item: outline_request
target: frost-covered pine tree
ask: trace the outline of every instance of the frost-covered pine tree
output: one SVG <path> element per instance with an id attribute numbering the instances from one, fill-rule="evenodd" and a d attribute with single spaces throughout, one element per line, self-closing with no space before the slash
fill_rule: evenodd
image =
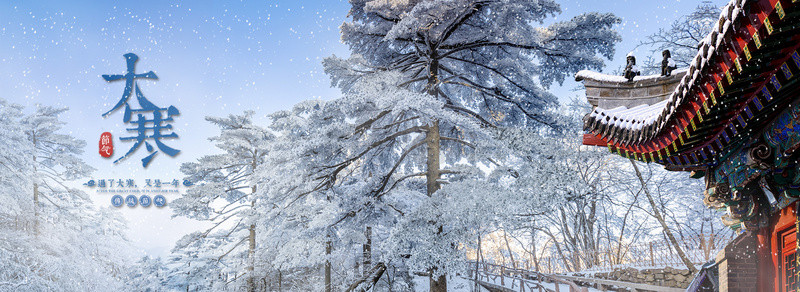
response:
<path id="1" fill-rule="evenodd" d="M 106 209 L 94 209 L 87 194 L 69 186 L 69 181 L 84 177 L 92 171 L 79 157 L 86 143 L 62 132 L 63 122 L 59 120 L 59 115 L 68 109 L 45 106 L 38 106 L 32 114 L 25 116 L 22 107 L 0 100 L 0 166 L 6 170 L 0 172 L 0 194 L 4 199 L 0 207 L 0 267 L 0 290 L 65 291 L 120 290 L 128 264 L 127 251 L 129 246 L 123 234 L 124 223 L 116 212 Z"/>
<path id="2" fill-rule="evenodd" d="M 25 135 L 20 120 L 23 115 L 22 106 L 10 103 L 0 98 L 0 148 L 0 166 L 3 170 L 0 174 L 0 191 L 5 197 L 4 203 L 0 205 L 0 214 L 5 224 L 13 224 L 16 228 L 33 229 L 35 216 L 31 216 L 35 210 L 32 192 L 21 191 L 31 188 L 30 179 L 27 175 L 33 172 L 33 163 L 31 159 L 32 148 Z"/>
<path id="3" fill-rule="evenodd" d="M 546 110 L 557 103 L 557 99 L 544 90 L 555 82 L 562 82 L 567 75 L 579 70 L 589 68 L 599 69 L 603 65 L 601 55 L 609 59 L 613 54 L 613 46 L 620 38 L 610 27 L 619 21 L 614 15 L 591 13 L 578 16 L 569 21 L 557 22 L 547 27 L 536 27 L 546 19 L 560 12 L 558 4 L 552 1 L 418 0 L 350 0 L 352 7 L 349 14 L 353 21 L 342 24 L 342 39 L 352 50 L 353 56 L 346 61 L 333 56 L 325 61 L 326 72 L 332 77 L 333 83 L 348 92 L 358 79 L 375 72 L 388 70 L 401 72 L 401 77 L 395 85 L 426 94 L 443 104 L 442 108 L 469 117 L 486 126 L 497 124 L 520 126 L 534 128 L 541 125 L 555 125 L 555 118 Z M 461 125 L 453 124 L 443 126 L 436 116 L 430 116 L 419 127 L 426 137 L 422 143 L 427 150 L 425 165 L 426 195 L 430 197 L 440 188 L 441 168 L 441 132 L 451 132 Z M 438 276 L 431 279 L 431 291 L 446 291 L 446 276 L 437 271 Z M 382 111 L 372 118 L 380 120 L 389 114 Z M 431 271 L 442 270 L 433 265 Z"/>
<path id="4" fill-rule="evenodd" d="M 86 194 L 78 190 L 67 187 L 64 182 L 88 176 L 94 169 L 81 160 L 78 156 L 82 153 L 86 143 L 69 135 L 59 133 L 65 122 L 59 121 L 59 115 L 65 112 L 68 108 L 57 108 L 48 106 L 38 105 L 34 113 L 23 118 L 21 123 L 32 152 L 28 154 L 33 166 L 32 176 L 33 182 L 32 190 L 34 206 L 34 230 L 38 233 L 38 225 L 41 220 L 47 220 L 47 216 L 53 212 L 43 212 L 44 208 L 57 212 L 66 210 L 60 204 L 67 204 L 77 206 L 85 205 L 90 202 Z M 65 215 L 70 212 L 60 212 Z"/>
<path id="5" fill-rule="evenodd" d="M 278 216 L 263 218 L 264 226 L 282 226 L 270 230 L 301 241 L 321 243 L 312 252 L 307 244 L 284 244 L 271 255 L 291 261 L 282 262 L 286 268 L 325 261 L 334 263 L 362 261 L 362 275 L 357 276 L 342 270 L 328 271 L 339 275 L 335 279 L 352 278 L 354 282 L 336 282 L 331 285 L 360 286 L 389 285 L 376 283 L 382 272 L 397 271 L 400 278 L 408 276 L 410 270 L 438 275 L 465 271 L 466 259 L 459 245 L 470 245 L 479 234 L 485 234 L 485 230 L 501 226 L 507 215 L 518 216 L 507 206 L 517 206 L 519 201 L 538 202 L 538 213 L 556 204 L 569 177 L 563 163 L 533 163 L 547 159 L 554 160 L 561 155 L 557 142 L 550 142 L 536 132 L 510 128 L 486 127 L 473 118 L 445 109 L 445 102 L 427 94 L 396 86 L 403 75 L 395 72 L 384 72 L 361 77 L 341 99 L 300 103 L 293 110 L 276 113 L 271 128 L 278 133 L 277 141 L 271 150 L 266 167 L 261 169 L 266 192 L 285 195 L 286 199 L 274 198 L 260 202 L 282 202 Z M 428 153 L 425 148 L 429 140 L 425 128 L 434 119 L 447 130 L 440 135 L 442 153 L 439 182 L 446 187 L 428 196 L 426 182 Z M 341 250 L 367 244 L 365 230 L 371 230 L 372 244 L 361 260 L 342 257 Z M 321 260 L 311 261 L 320 257 L 323 242 L 331 242 L 335 248 Z M 409 281 L 396 281 L 391 284 L 395 289 L 409 289 Z"/>
<path id="6" fill-rule="evenodd" d="M 239 277 L 248 275 L 244 272 L 246 268 L 245 259 L 241 257 L 233 261 L 234 265 L 230 265 L 230 269 L 225 267 L 232 261 L 219 255 L 222 248 L 229 244 L 229 240 L 225 238 L 205 236 L 203 232 L 193 232 L 179 239 L 172 250 L 165 264 L 169 269 L 163 279 L 166 287 L 173 290 L 192 291 L 213 291 L 224 290 L 228 288 L 229 281 L 241 279 Z M 240 281 L 236 283 L 238 287 L 245 288 L 245 284 Z"/>
<path id="7" fill-rule="evenodd" d="M 144 256 L 137 261 L 135 267 L 130 271 L 128 271 L 129 277 L 126 283 L 125 291 L 134 291 L 151 292 L 166 291 L 166 286 L 164 280 L 167 275 L 167 269 L 161 258 L 152 258 L 148 256 Z"/>
<path id="8" fill-rule="evenodd" d="M 345 244 L 340 235 L 346 228 L 332 224 L 343 213 L 334 183 L 324 178 L 319 169 L 334 161 L 341 160 L 346 154 L 338 142 L 348 133 L 343 129 L 350 129 L 345 115 L 327 106 L 325 101 L 313 100 L 299 103 L 289 110 L 279 111 L 270 115 L 272 121 L 269 127 L 277 136 L 271 148 L 264 167 L 259 170 L 259 179 L 262 183 L 259 193 L 264 199 L 259 201 L 258 207 L 265 210 L 265 216 L 261 216 L 259 232 L 264 232 L 258 239 L 260 246 L 266 247 L 258 256 L 266 277 L 270 279 L 273 287 L 280 286 L 285 289 L 312 290 L 324 290 L 323 286 L 312 280 L 318 273 L 308 271 L 321 268 L 325 270 L 326 287 L 347 282 L 353 275 L 346 270 L 335 268 L 347 262 L 347 249 L 333 248 Z"/>
<path id="9" fill-rule="evenodd" d="M 196 264 L 192 266 L 189 260 L 183 264 L 192 271 L 207 273 L 210 267 L 205 265 L 214 261 L 213 266 L 227 267 L 213 272 L 234 275 L 230 278 L 245 279 L 244 283 L 235 283 L 253 292 L 256 286 L 254 273 L 256 245 L 256 219 L 259 214 L 256 208 L 258 183 L 253 172 L 262 165 L 267 154 L 269 142 L 273 139 L 273 135 L 266 129 L 254 124 L 252 120 L 253 112 L 249 111 L 241 115 L 231 115 L 225 118 L 209 117 L 205 119 L 221 128 L 221 135 L 210 138 L 223 153 L 201 157 L 196 162 L 186 163 L 181 166 L 181 171 L 196 185 L 171 204 L 175 212 L 174 216 L 182 216 L 211 223 L 212 227 L 202 232 L 189 234 L 176 247 L 176 253 L 183 253 L 182 248 L 204 247 L 195 250 L 197 260 L 208 260 L 202 264 Z M 213 287 L 219 282 L 216 276 L 204 279 L 211 282 L 208 287 Z"/>
<path id="10" fill-rule="evenodd" d="M 276 113 L 271 128 L 278 133 L 279 138 L 270 155 L 268 167 L 262 169 L 266 189 L 277 196 L 268 202 L 282 201 L 278 216 L 265 219 L 272 227 L 280 222 L 281 227 L 268 232 L 281 232 L 288 238 L 299 238 L 306 242 L 319 242 L 315 252 L 304 249 L 302 244 L 283 244 L 275 254 L 278 259 L 293 259 L 287 262 L 279 261 L 286 268 L 324 262 L 326 266 L 327 285 L 348 286 L 346 281 L 330 283 L 334 272 L 339 275 L 336 279 L 360 277 L 342 270 L 332 270 L 331 265 L 353 261 L 339 256 L 343 252 L 364 242 L 364 231 L 372 229 L 376 238 L 385 237 L 401 215 L 412 210 L 426 196 L 419 186 L 424 175 L 424 137 L 421 125 L 432 116 L 440 116 L 447 124 L 452 117 L 469 129 L 481 129 L 468 118 L 442 109 L 442 103 L 423 93 L 418 93 L 395 86 L 398 75 L 387 73 L 363 78 L 346 97 L 326 102 L 312 101 L 299 104 L 292 110 Z M 364 271 L 372 270 L 373 266 L 368 266 L 371 257 L 368 253 L 362 262 Z M 376 266 L 387 266 L 376 256 Z M 315 260 L 321 257 L 324 242 L 326 254 L 322 260 Z M 298 257 L 291 253 L 315 255 Z M 386 249 L 374 248 L 377 255 Z M 407 183 L 415 184 L 412 188 L 406 187 Z M 374 118 L 384 112 L 380 120 Z"/>
<path id="11" fill-rule="evenodd" d="M 560 13 L 559 5 L 553 1 L 513 1 L 459 0 L 437 1 L 403 0 L 396 1 L 376 0 L 351 0 L 350 21 L 341 26 L 343 41 L 350 46 L 353 56 L 348 61 L 332 56 L 324 63 L 335 84 L 347 89 L 362 75 L 379 70 L 397 70 L 403 73 L 403 79 L 399 85 L 430 94 L 446 102 L 448 109 L 473 116 L 491 119 L 493 115 L 501 114 L 513 117 L 504 119 L 509 122 L 524 123 L 523 115 L 540 124 L 552 124 L 554 119 L 544 111 L 557 103 L 556 97 L 544 90 L 555 82 L 561 82 L 573 72 L 588 68 L 600 69 L 603 65 L 602 57 L 612 58 L 614 50 L 613 45 L 621 39 L 611 27 L 620 20 L 611 14 L 588 13 L 544 27 L 536 27 L 546 19 Z"/>

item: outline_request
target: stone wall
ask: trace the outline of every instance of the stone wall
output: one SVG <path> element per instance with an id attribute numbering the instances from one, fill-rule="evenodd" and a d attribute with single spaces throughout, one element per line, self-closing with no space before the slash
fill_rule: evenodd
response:
<path id="1" fill-rule="evenodd" d="M 756 254 L 757 247 L 757 242 L 755 234 L 749 233 L 743 233 L 716 256 L 719 263 L 719 274 L 720 292 L 737 291 L 757 291 L 758 277 L 758 264 Z"/>
<path id="2" fill-rule="evenodd" d="M 587 101 L 592 105 L 605 109 L 612 109 L 621 106 L 629 108 L 644 104 L 651 105 L 666 99 L 672 94 L 686 72 L 684 70 L 675 72 L 670 76 L 651 76 L 637 77 L 633 82 L 629 82 L 621 76 L 610 76 L 597 73 L 593 75 L 580 78 L 584 83 Z M 604 77 L 595 79 L 591 77 Z"/>
<path id="3" fill-rule="evenodd" d="M 576 276 L 589 277 L 610 280 L 661 286 L 679 288 L 684 288 L 688 287 L 692 280 L 693 276 L 690 271 L 667 267 L 662 269 L 644 269 L 640 270 L 632 268 L 622 269 L 616 269 L 611 272 L 598 272 L 593 275 L 580 275 L 576 274 Z"/>

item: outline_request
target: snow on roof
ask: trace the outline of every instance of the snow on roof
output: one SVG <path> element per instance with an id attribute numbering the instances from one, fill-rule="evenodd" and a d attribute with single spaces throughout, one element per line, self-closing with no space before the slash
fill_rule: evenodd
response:
<path id="1" fill-rule="evenodd" d="M 590 80 L 607 83 L 625 83 L 629 82 L 626 78 L 620 75 L 611 75 L 603 73 L 586 70 L 582 70 L 577 72 L 575 76 L 575 81 Z M 641 81 L 656 80 L 664 77 L 657 74 L 656 75 L 636 76 L 634 77 L 633 82 Z M 687 70 L 686 68 L 674 70 L 672 74 L 678 75 L 683 72 Z"/>
<path id="2" fill-rule="evenodd" d="M 632 139 L 638 140 L 642 137 L 622 137 L 627 132 L 639 131 L 654 123 L 664 111 L 670 101 L 664 99 L 663 101 L 650 105 L 643 104 L 630 108 L 623 106 L 611 109 L 596 108 L 585 118 L 586 128 L 598 128 L 602 125 L 601 133 L 607 136 L 612 136 L 617 139 L 631 140 Z"/>

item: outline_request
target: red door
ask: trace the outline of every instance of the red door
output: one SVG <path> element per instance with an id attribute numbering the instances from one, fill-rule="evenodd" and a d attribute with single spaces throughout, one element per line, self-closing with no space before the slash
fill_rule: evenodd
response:
<path id="1" fill-rule="evenodd" d="M 774 220 L 772 235 L 772 242 L 771 246 L 774 271 L 774 283 L 775 291 L 782 292 L 796 291 L 800 286 L 798 283 L 798 268 L 796 255 L 797 247 L 797 234 L 796 223 L 797 219 L 794 204 L 793 204 L 779 212 Z"/>
<path id="2" fill-rule="evenodd" d="M 785 231 L 781 236 L 781 241 L 782 243 L 780 256 L 781 260 L 780 281 L 782 289 L 781 291 L 794 291 L 798 288 L 797 275 L 797 260 L 795 255 L 796 251 L 796 228 L 792 228 Z"/>

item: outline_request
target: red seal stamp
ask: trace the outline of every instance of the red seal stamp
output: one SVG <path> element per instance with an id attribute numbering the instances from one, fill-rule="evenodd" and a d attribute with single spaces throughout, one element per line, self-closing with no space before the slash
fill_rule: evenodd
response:
<path id="1" fill-rule="evenodd" d="M 108 158 L 112 156 L 113 154 L 113 147 L 112 134 L 109 132 L 105 132 L 101 134 L 99 142 L 99 154 L 103 157 Z"/>

